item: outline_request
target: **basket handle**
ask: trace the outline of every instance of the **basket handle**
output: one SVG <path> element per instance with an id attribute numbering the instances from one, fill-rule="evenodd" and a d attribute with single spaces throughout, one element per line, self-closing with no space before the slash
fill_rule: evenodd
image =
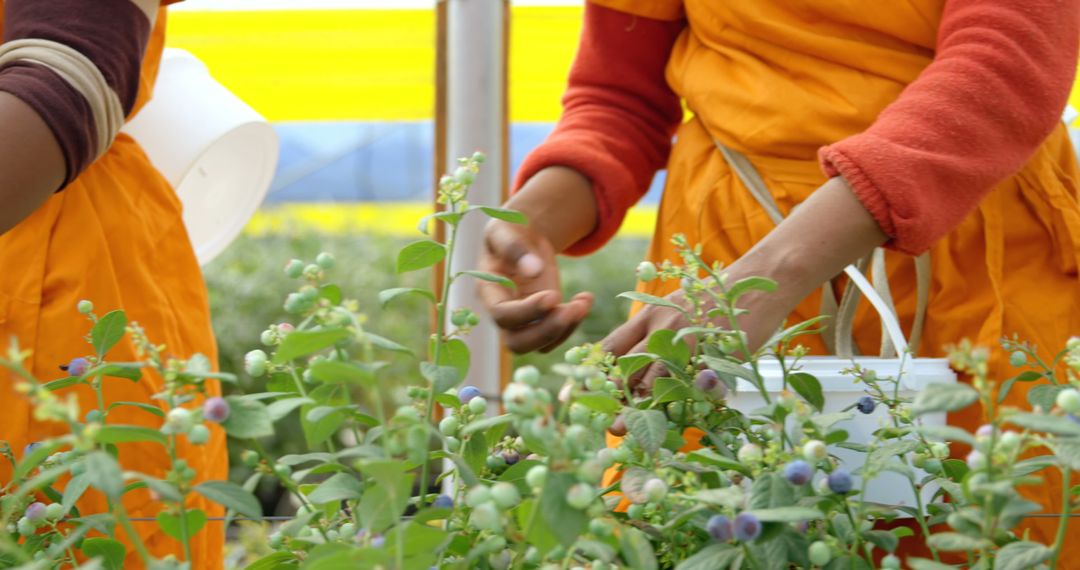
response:
<path id="1" fill-rule="evenodd" d="M 884 330 L 896 349 L 897 353 L 902 354 L 908 350 L 908 344 L 898 320 L 888 303 L 880 296 L 861 271 L 853 265 L 848 265 L 843 271 L 877 311 L 881 319 Z"/>

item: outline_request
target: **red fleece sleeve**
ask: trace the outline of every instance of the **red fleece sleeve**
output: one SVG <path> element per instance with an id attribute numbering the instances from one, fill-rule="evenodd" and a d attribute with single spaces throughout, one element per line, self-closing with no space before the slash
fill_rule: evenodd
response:
<path id="1" fill-rule="evenodd" d="M 956 226 L 996 184 L 1020 170 L 1060 119 L 1072 83 L 1078 51 L 1079 0 L 949 0 L 942 15 L 934 61 L 901 94 L 866 131 L 821 149 L 818 157 L 827 176 L 842 175 L 890 239 L 889 247 L 910 254 L 922 253 Z"/>
<path id="2" fill-rule="evenodd" d="M 551 136 L 527 156 L 516 177 L 514 192 L 540 170 L 550 166 L 566 166 L 581 173 L 591 180 L 599 214 L 595 230 L 564 253 L 582 255 L 595 250 L 608 241 L 620 226 L 627 210 L 645 194 L 655 173 L 667 161 L 674 131 L 683 117 L 679 99 L 666 83 L 664 72 L 674 42 L 686 21 L 669 22 L 635 16 L 589 3 L 586 7 L 582 36 L 563 99 L 563 114 Z"/>

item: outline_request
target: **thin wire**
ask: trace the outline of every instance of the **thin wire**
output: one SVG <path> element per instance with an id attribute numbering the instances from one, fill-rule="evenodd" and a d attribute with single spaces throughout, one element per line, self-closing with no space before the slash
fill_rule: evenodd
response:
<path id="1" fill-rule="evenodd" d="M 234 522 L 274 522 L 291 521 L 295 517 L 287 516 L 266 516 L 268 517 L 256 518 L 235 517 L 231 519 Z M 1062 514 L 1044 513 L 1023 515 L 1021 518 L 1060 518 Z M 147 517 L 130 517 L 131 522 L 156 522 L 157 518 Z M 209 517 L 206 521 L 215 521 L 220 522 L 226 520 L 226 517 Z M 1080 518 L 1080 513 L 1075 513 L 1067 515 L 1068 518 Z"/>

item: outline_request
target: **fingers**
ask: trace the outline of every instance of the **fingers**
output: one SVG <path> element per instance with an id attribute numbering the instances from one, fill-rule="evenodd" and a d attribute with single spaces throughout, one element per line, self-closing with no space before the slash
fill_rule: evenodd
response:
<path id="1" fill-rule="evenodd" d="M 591 294 L 584 293 L 576 296 L 569 302 L 557 306 L 539 320 L 522 327 L 508 331 L 506 335 L 506 343 L 508 348 L 515 353 L 522 353 L 540 349 L 549 351 L 557 346 L 571 334 L 588 313 L 591 308 L 593 299 Z"/>
<path id="2" fill-rule="evenodd" d="M 546 267 L 538 247 L 532 243 L 523 229 L 506 224 L 493 223 L 489 225 L 485 235 L 485 246 L 488 252 L 498 260 L 499 264 L 515 277 L 521 279 L 533 279 L 541 275 Z"/>
<path id="3" fill-rule="evenodd" d="M 643 351 L 648 331 L 648 320 L 640 313 L 617 328 L 602 341 L 602 345 L 605 351 L 610 352 L 617 356 L 621 356 L 635 352 L 630 349 L 640 344 Z"/>
<path id="4" fill-rule="evenodd" d="M 516 298 L 514 291 L 495 283 L 484 282 L 478 285 L 478 293 L 493 319 L 500 328 L 511 330 L 517 329 L 542 319 L 559 305 L 559 292 L 552 290 L 545 290 L 537 292 L 520 299 Z"/>

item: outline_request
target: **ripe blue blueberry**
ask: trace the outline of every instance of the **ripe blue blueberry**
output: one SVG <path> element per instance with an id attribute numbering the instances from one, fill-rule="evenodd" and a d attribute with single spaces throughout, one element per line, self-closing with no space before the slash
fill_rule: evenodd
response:
<path id="1" fill-rule="evenodd" d="M 870 414 L 875 410 L 876 404 L 872 397 L 868 395 L 865 395 L 860 398 L 857 403 L 856 406 L 859 411 L 864 414 Z"/>
<path id="2" fill-rule="evenodd" d="M 45 520 L 47 508 L 42 502 L 33 502 L 26 509 L 24 515 L 31 522 L 36 523 Z"/>
<path id="3" fill-rule="evenodd" d="M 810 481 L 813 473 L 813 469 L 806 461 L 800 460 L 796 460 L 789 463 L 785 466 L 784 475 L 788 482 L 794 485 L 799 486 L 804 485 Z"/>
<path id="4" fill-rule="evenodd" d="M 748 542 L 757 538 L 762 533 L 762 525 L 760 520 L 754 514 L 747 512 L 743 512 L 736 516 L 734 523 L 734 535 L 737 540 L 744 542 Z"/>
<path id="5" fill-rule="evenodd" d="M 845 494 L 851 491 L 854 485 L 851 475 L 846 471 L 842 469 L 837 469 L 828 475 L 827 480 L 828 488 L 834 493 L 841 494 Z"/>
<path id="6" fill-rule="evenodd" d="M 229 404 L 224 398 L 218 397 L 211 397 L 204 402 L 203 409 L 203 415 L 206 420 L 218 423 L 224 422 L 229 416 L 231 409 Z"/>
<path id="7" fill-rule="evenodd" d="M 481 391 L 477 388 L 473 386 L 464 386 L 459 389 L 458 396 L 459 400 L 464 404 L 466 404 L 474 398 L 481 396 Z"/>
<path id="8" fill-rule="evenodd" d="M 66 370 L 70 376 L 81 376 L 86 373 L 90 366 L 89 362 L 86 358 L 78 357 L 71 360 L 67 366 Z"/>
<path id="9" fill-rule="evenodd" d="M 730 541 L 733 535 L 733 529 L 731 520 L 727 517 L 723 515 L 714 515 L 707 520 L 706 530 L 712 539 L 719 542 L 725 542 Z"/>
<path id="10" fill-rule="evenodd" d="M 432 507 L 438 508 L 449 509 L 453 507 L 453 499 L 447 495 L 441 493 L 434 501 Z"/>

